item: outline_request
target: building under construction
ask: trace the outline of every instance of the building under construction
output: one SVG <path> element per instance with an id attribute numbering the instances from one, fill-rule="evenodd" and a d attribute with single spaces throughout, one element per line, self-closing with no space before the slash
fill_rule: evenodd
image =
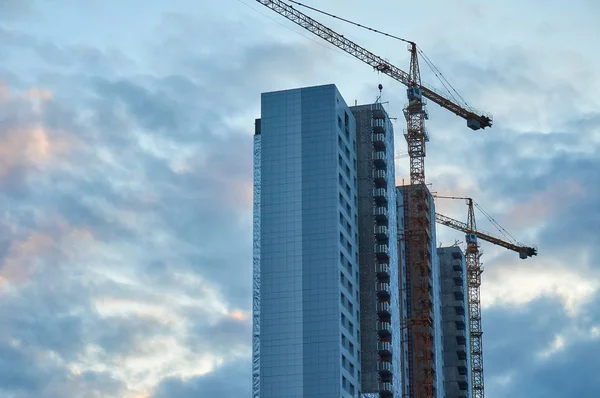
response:
<path id="1" fill-rule="evenodd" d="M 465 120 L 471 131 L 493 126 L 491 116 L 472 109 L 414 42 L 386 34 L 409 45 L 410 63 L 407 73 L 281 0 L 256 1 L 406 87 L 407 103 L 403 110 L 406 121 L 405 135 L 409 159 L 409 185 L 395 188 L 393 128 L 381 103 L 349 107 L 333 85 L 263 94 L 261 118 L 256 121 L 255 134 L 253 398 L 288 397 L 408 397 L 412 398 L 461 397 L 484 398 L 483 348 L 480 298 L 481 272 L 479 239 L 516 251 L 522 259 L 537 255 L 537 250 L 512 240 L 486 212 L 486 217 L 503 232 L 505 240 L 477 230 L 474 214 L 475 202 L 469 198 L 450 198 L 468 201 L 467 224 L 436 213 L 425 179 L 425 147 L 430 138 L 424 123 L 430 117 L 426 108 L 427 99 Z M 443 250 L 442 269 L 437 256 L 435 222 L 465 233 L 464 267 L 455 270 L 456 248 L 450 249 L 451 262 Z M 419 59 L 424 60 L 448 90 L 447 95 L 421 83 Z M 297 5 L 356 25 L 363 26 L 292 0 L 287 0 Z"/>
<path id="2" fill-rule="evenodd" d="M 410 186 L 395 187 L 393 127 L 382 103 L 348 107 L 334 84 L 263 94 L 261 118 L 255 122 L 255 219 L 254 396 L 263 398 L 287 396 L 317 397 L 317 391 L 330 391 L 334 396 L 351 397 L 356 396 L 399 397 L 414 396 L 412 382 L 422 382 L 429 371 L 435 375 L 433 388 L 437 396 L 444 397 L 444 370 L 441 279 L 435 244 L 435 208 L 433 199 L 427 190 L 427 284 L 431 286 L 430 334 L 432 363 L 420 361 L 409 321 L 415 312 L 415 291 L 421 281 L 410 272 L 410 235 L 405 233 L 409 217 Z"/>

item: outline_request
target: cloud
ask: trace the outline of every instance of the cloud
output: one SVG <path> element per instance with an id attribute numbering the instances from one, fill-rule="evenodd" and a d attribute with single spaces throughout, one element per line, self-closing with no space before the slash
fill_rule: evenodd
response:
<path id="1" fill-rule="evenodd" d="M 2 92 L 6 111 L 2 119 L 0 139 L 8 143 L 4 169 L 13 183 L 2 202 L 14 212 L 3 220 L 7 231 L 2 260 L 1 335 L 16 343 L 14 349 L 26 362 L 35 360 L 40 366 L 29 369 L 28 379 L 5 385 L 3 393 L 26 397 L 78 396 L 84 390 L 92 396 L 147 396 L 162 379 L 192 380 L 234 362 L 245 361 L 250 351 L 250 268 L 251 238 L 242 243 L 236 237 L 248 236 L 251 229 L 251 123 L 242 131 L 235 123 L 237 92 L 229 89 L 210 99 L 199 83 L 181 75 L 118 78 L 77 78 L 82 87 L 74 95 L 78 104 L 66 99 L 60 87 L 12 89 L 6 87 Z M 256 49 L 264 64 L 254 70 L 263 74 L 269 59 L 280 54 Z M 228 79 L 218 68 L 208 80 Z M 222 107 L 206 106 L 216 99 L 226 105 Z M 253 51 L 249 50 L 244 62 L 252 62 Z"/>
<path id="2" fill-rule="evenodd" d="M 90 22 L 111 19 L 109 3 L 89 11 L 75 7 L 58 19 L 40 2 L 35 8 L 54 24 L 51 31 L 41 18 L 34 27 L 12 21 L 0 27 L 0 80 L 0 170 L 1 198 L 0 227 L 5 233 L 0 242 L 0 395 L 17 397 L 87 397 L 240 396 L 250 394 L 252 122 L 259 114 L 259 92 L 335 81 L 348 99 L 375 99 L 377 81 L 369 67 L 304 38 L 250 10 L 232 7 L 224 16 L 220 5 L 203 7 L 181 0 L 172 7 L 186 7 L 186 15 L 160 15 L 165 9 L 144 5 L 145 18 L 121 12 L 125 22 L 111 30 L 121 41 L 99 39 Z M 483 245 L 486 269 L 483 284 L 486 375 L 491 395 L 536 397 L 535 386 L 547 396 L 583 396 L 596 387 L 593 379 L 598 363 L 591 355 L 599 340 L 598 265 L 597 153 L 600 146 L 599 118 L 593 111 L 598 76 L 593 58 L 546 50 L 529 51 L 505 44 L 489 48 L 453 39 L 464 26 L 448 30 L 447 46 L 432 56 L 446 64 L 475 105 L 496 111 L 497 123 L 488 133 L 464 133 L 464 122 L 442 110 L 432 110 L 426 174 L 438 192 L 472 196 L 521 240 L 539 244 L 540 256 L 517 264 L 516 255 Z M 401 86 L 384 83 L 393 114 L 404 104 Z M 466 3 L 452 13 L 473 12 L 495 25 L 487 4 L 473 9 Z M 590 364 L 580 377 L 563 377 L 579 360 Z M 448 206 L 449 216 L 464 219 L 463 203 Z M 548 374 L 563 384 L 546 391 Z M 75 37 L 72 32 L 78 24 L 90 24 Z M 439 232 L 444 241 L 454 241 L 455 234 Z M 26 2 L 7 3 L 13 13 Z M 455 51 L 458 43 L 479 49 Z M 385 47 L 385 43 L 370 39 L 364 44 Z M 392 20 L 366 15 L 385 25 Z M 564 98 L 581 98 L 565 107 Z M 442 23 L 451 13 L 438 13 Z M 547 359 L 539 355 L 555 347 Z M 398 150 L 405 145 L 399 133 Z M 401 134 L 403 120 L 395 128 Z"/>
<path id="3" fill-rule="evenodd" d="M 176 396 L 182 398 L 191 398 L 201 396 L 214 396 L 235 397 L 249 394 L 249 388 L 251 383 L 249 370 L 251 366 L 249 360 L 243 360 L 219 367 L 215 371 L 203 376 L 188 379 L 174 378 L 165 379 L 157 388 L 151 398 L 163 398 Z"/>
<path id="4" fill-rule="evenodd" d="M 545 297 L 552 300 L 559 300 L 564 309 L 570 316 L 574 317 L 578 315 L 584 305 L 589 304 L 600 288 L 600 283 L 597 273 L 587 274 L 565 269 L 561 263 L 547 260 L 538 266 L 516 265 L 508 263 L 495 263 L 494 269 L 486 271 L 482 288 L 482 303 L 484 307 L 499 306 L 521 306 L 531 302 L 538 298 Z"/>

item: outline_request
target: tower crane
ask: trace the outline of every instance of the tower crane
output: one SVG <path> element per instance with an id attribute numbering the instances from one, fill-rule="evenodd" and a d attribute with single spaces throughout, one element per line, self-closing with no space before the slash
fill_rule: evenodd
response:
<path id="1" fill-rule="evenodd" d="M 409 389 L 408 394 L 410 398 L 432 398 L 436 396 L 435 385 L 435 363 L 433 353 L 433 325 L 430 314 L 433 309 L 433 304 L 430 298 L 432 293 L 429 281 L 431 276 L 430 240 L 424 163 L 426 143 L 429 139 L 425 126 L 425 120 L 429 118 L 425 107 L 427 98 L 467 121 L 467 127 L 477 130 L 492 126 L 492 117 L 476 111 L 466 105 L 459 104 L 440 93 L 422 84 L 420 74 L 417 44 L 414 42 L 400 39 L 408 43 L 411 56 L 409 72 L 404 71 L 324 25 L 281 0 L 255 0 L 258 2 L 370 66 L 375 70 L 398 81 L 407 87 L 408 103 L 404 109 L 404 114 L 407 121 L 407 128 L 404 135 L 407 141 L 410 164 L 410 192 L 408 196 L 408 226 L 407 230 L 408 244 L 406 249 L 407 263 L 407 276 L 411 279 L 410 288 L 412 299 L 412 315 L 407 327 L 412 347 L 412 360 L 409 360 Z M 483 398 L 483 385 L 480 394 L 473 398 Z M 294 4 L 303 5 L 295 0 L 288 0 Z"/>
<path id="2" fill-rule="evenodd" d="M 537 249 L 520 244 L 512 238 L 512 242 L 481 232 L 477 230 L 474 212 L 474 205 L 479 208 L 488 219 L 502 231 L 505 231 L 481 207 L 474 202 L 472 198 L 433 195 L 437 198 L 466 200 L 468 208 L 467 224 L 440 214 L 436 213 L 436 222 L 462 232 L 466 233 L 466 252 L 465 257 L 467 272 L 468 306 L 470 347 L 471 369 L 471 388 L 473 397 L 482 397 L 484 388 L 481 308 L 480 297 L 481 275 L 483 271 L 480 261 L 481 254 L 479 250 L 478 239 L 483 240 L 519 253 L 519 258 L 524 259 L 537 255 Z"/>

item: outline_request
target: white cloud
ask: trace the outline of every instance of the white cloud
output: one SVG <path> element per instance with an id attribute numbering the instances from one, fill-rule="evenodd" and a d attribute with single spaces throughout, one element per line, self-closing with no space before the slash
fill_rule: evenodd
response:
<path id="1" fill-rule="evenodd" d="M 553 341 L 550 344 L 548 348 L 537 354 L 541 357 L 541 358 L 546 359 L 559 352 L 564 350 L 566 345 L 564 337 L 560 335 L 556 335 Z"/>
<path id="2" fill-rule="evenodd" d="M 595 274 L 574 269 L 566 269 L 563 264 L 544 259 L 544 264 L 529 265 L 523 262 L 518 265 L 494 262 L 494 266 L 485 270 L 481 288 L 482 308 L 490 308 L 496 306 L 521 306 L 543 297 L 558 300 L 569 316 L 573 317 L 577 316 L 584 305 L 590 302 L 600 287 L 600 281 Z"/>

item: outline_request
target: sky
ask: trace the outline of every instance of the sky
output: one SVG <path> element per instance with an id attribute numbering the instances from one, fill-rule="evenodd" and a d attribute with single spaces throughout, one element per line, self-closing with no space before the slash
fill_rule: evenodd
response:
<path id="1" fill-rule="evenodd" d="M 252 139 L 254 118 L 260 117 L 260 93 L 274 90 L 335 83 L 349 104 L 374 102 L 383 83 L 383 98 L 396 122 L 396 148 L 404 152 L 403 124 L 404 87 L 318 39 L 253 0 L 172 0 L 168 2 L 132 0 L 0 0 L 0 375 L 0 398 L 118 397 L 127 398 L 241 397 L 250 395 L 252 226 Z M 600 3 L 595 0 L 485 0 L 361 1 L 305 0 L 308 4 L 416 42 L 472 107 L 494 114 L 494 127 L 472 132 L 463 120 L 431 103 L 425 177 L 439 195 L 470 196 L 521 242 L 539 247 L 539 256 L 521 261 L 517 254 L 482 242 L 484 269 L 482 291 L 486 396 L 521 398 L 597 397 L 600 391 L 600 119 L 600 26 Z M 321 21 L 406 71 L 410 61 L 405 44 L 308 12 Z M 463 201 L 438 200 L 438 212 L 465 221 L 467 209 Z M 465 239 L 460 233 L 438 226 L 438 242 L 445 246 Z M 396 181 L 408 180 L 408 160 L 400 156 Z M 442 87 L 422 61 L 423 82 Z M 481 212 L 476 217 L 481 230 L 493 230 Z"/>

